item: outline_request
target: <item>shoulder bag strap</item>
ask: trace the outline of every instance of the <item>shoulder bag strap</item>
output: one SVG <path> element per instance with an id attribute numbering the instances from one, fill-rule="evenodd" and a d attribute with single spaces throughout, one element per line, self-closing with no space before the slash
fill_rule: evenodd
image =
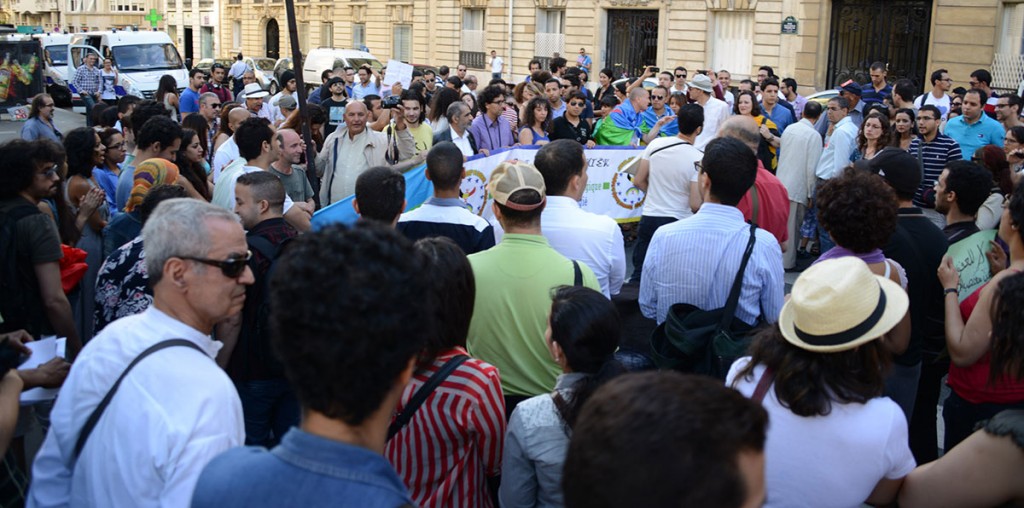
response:
<path id="1" fill-rule="evenodd" d="M 723 330 L 729 330 L 737 308 L 743 280 L 744 273 L 752 253 L 755 242 L 755 232 L 758 227 L 754 224 L 750 224 L 750 236 L 737 274 L 735 278 L 725 306 L 723 310 L 722 320 L 720 323 L 719 328 Z"/>
<path id="2" fill-rule="evenodd" d="M 466 355 L 457 355 L 450 359 L 421 386 L 416 392 L 410 401 L 396 417 L 388 429 L 388 440 L 392 439 L 396 434 L 410 422 L 415 413 L 437 387 L 460 365 L 470 358 Z"/>
<path id="3" fill-rule="evenodd" d="M 752 207 L 751 219 L 750 223 L 755 226 L 758 224 L 759 208 L 759 201 L 756 185 L 752 185 L 750 192 Z"/>
<path id="4" fill-rule="evenodd" d="M 583 286 L 583 278 L 582 271 L 577 261 L 573 260 L 574 277 L 574 281 L 573 286 Z"/>
<path id="5" fill-rule="evenodd" d="M 762 404 L 764 398 L 774 379 L 774 371 L 770 368 L 766 368 L 761 377 L 752 395 L 751 400 L 759 404 Z"/>
<path id="6" fill-rule="evenodd" d="M 79 434 L 72 456 L 72 463 L 76 462 L 89 437 L 119 388 L 120 385 L 129 372 L 142 360 L 152 354 L 170 347 L 189 347 L 207 356 L 206 352 L 193 342 L 185 339 L 170 339 L 157 343 L 140 353 L 124 370 L 98 405 L 89 416 Z"/>
<path id="7" fill-rule="evenodd" d="M 686 144 L 691 144 L 686 141 L 681 141 L 681 142 L 661 147 L 651 152 L 650 156 L 649 157 L 654 155 L 663 150 L 679 146 Z"/>

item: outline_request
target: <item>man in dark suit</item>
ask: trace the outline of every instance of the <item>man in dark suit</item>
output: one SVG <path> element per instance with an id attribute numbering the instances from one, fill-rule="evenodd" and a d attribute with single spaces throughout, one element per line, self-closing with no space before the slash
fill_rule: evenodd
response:
<path id="1" fill-rule="evenodd" d="M 473 120 L 470 108 L 467 104 L 461 101 L 456 101 L 449 106 L 446 112 L 446 118 L 449 123 L 449 128 L 439 132 L 434 135 L 433 144 L 436 145 L 441 142 L 446 141 L 453 142 L 460 150 L 465 158 L 472 156 L 478 152 L 477 144 L 472 134 L 468 129 Z"/>

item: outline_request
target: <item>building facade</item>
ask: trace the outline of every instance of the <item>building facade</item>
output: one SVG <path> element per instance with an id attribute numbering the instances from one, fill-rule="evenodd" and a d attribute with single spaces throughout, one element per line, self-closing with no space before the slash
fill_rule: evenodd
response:
<path id="1" fill-rule="evenodd" d="M 159 13 L 160 5 L 160 0 L 59 0 L 63 16 L 62 22 L 62 31 L 69 33 L 128 28 L 132 27 L 143 29 L 152 25 L 145 19 L 153 12 Z M 162 24 L 158 22 L 157 29 L 162 29 Z"/>
<path id="2" fill-rule="evenodd" d="M 220 38 L 215 35 L 219 25 L 221 0 L 163 0 L 162 12 L 166 22 L 166 29 L 168 33 L 175 42 L 183 59 L 195 61 L 206 58 L 215 58 L 221 56 L 220 47 Z"/>

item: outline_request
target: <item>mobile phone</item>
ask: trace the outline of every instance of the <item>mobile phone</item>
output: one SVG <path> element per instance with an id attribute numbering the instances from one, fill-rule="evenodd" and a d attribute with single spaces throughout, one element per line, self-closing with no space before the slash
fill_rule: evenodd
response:
<path id="1" fill-rule="evenodd" d="M 658 73 L 660 69 L 658 67 L 652 66 L 650 68 L 652 73 Z"/>

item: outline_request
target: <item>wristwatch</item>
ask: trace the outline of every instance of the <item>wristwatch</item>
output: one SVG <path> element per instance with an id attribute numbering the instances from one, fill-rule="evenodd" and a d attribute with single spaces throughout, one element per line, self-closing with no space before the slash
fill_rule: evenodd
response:
<path id="1" fill-rule="evenodd" d="M 944 291 L 944 297 L 945 295 L 954 294 L 958 294 L 958 289 L 956 288 L 945 288 Z"/>

